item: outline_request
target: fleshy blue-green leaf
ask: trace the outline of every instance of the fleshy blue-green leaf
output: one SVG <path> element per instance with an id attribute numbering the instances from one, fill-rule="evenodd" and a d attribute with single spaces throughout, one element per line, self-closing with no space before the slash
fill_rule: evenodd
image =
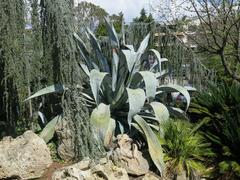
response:
<path id="1" fill-rule="evenodd" d="M 165 75 L 165 71 L 163 74 L 162 70 L 163 72 L 162 67 L 162 63 L 164 62 L 168 62 L 168 59 L 164 58 L 161 58 L 160 54 L 157 50 L 153 49 L 150 49 L 149 51 L 154 53 L 154 54 L 157 58 L 158 63 L 159 67 L 159 74 L 157 76 L 159 77 L 163 75 L 164 73 Z"/>
<path id="2" fill-rule="evenodd" d="M 166 106 L 163 104 L 159 102 L 151 102 L 150 105 L 152 108 L 154 112 L 155 116 L 159 121 L 160 123 L 168 120 L 169 118 L 169 112 Z"/>
<path id="3" fill-rule="evenodd" d="M 33 98 L 34 98 L 44 95 L 52 93 L 60 93 L 64 92 L 65 88 L 64 85 L 58 84 L 54 85 L 52 85 L 42 89 L 35 93 L 31 96 L 24 100 L 25 101 L 27 101 Z"/>
<path id="4" fill-rule="evenodd" d="M 110 20 L 106 18 L 104 18 L 105 20 L 106 25 L 109 36 L 109 37 L 111 44 L 112 48 L 118 48 L 119 46 L 119 42 L 117 34 L 115 29 L 112 23 L 110 23 Z"/>
<path id="5" fill-rule="evenodd" d="M 61 115 L 57 115 L 59 116 L 54 117 L 44 128 L 40 134 L 39 136 L 47 143 L 52 139 L 54 135 L 55 129 L 57 122 L 62 120 L 63 116 Z"/>
<path id="6" fill-rule="evenodd" d="M 156 88 L 158 83 L 154 73 L 147 71 L 140 71 L 135 74 L 139 74 L 142 78 L 143 79 L 145 84 L 146 94 L 147 98 L 155 98 L 156 92 Z"/>
<path id="7" fill-rule="evenodd" d="M 129 106 L 128 119 L 128 123 L 130 127 L 133 116 L 137 114 L 141 109 L 144 105 L 145 99 L 146 99 L 144 90 L 140 89 L 133 89 L 127 88 L 127 92 L 129 101 Z"/>
<path id="8" fill-rule="evenodd" d="M 138 54 L 133 51 L 129 50 L 122 50 L 122 51 L 126 58 L 125 57 L 128 69 L 129 73 L 130 72 L 134 69 L 133 68 L 138 56 Z"/>
<path id="9" fill-rule="evenodd" d="M 103 54 L 100 46 L 97 40 L 97 39 L 93 33 L 90 29 L 87 29 L 88 34 L 90 39 L 90 42 L 92 46 L 92 50 L 95 52 L 96 56 L 96 57 L 98 60 L 98 65 L 100 66 L 100 70 L 104 71 L 105 72 L 110 72 L 110 69 L 107 61 Z"/>
<path id="10" fill-rule="evenodd" d="M 117 79 L 118 71 L 119 57 L 115 50 L 113 52 L 112 68 L 112 87 L 113 93 L 116 89 L 116 87 Z"/>
<path id="11" fill-rule="evenodd" d="M 143 40 L 140 45 L 137 52 L 142 54 L 142 52 L 143 54 L 146 49 L 147 48 L 150 37 L 150 32 Z"/>
<path id="12" fill-rule="evenodd" d="M 110 116 L 110 106 L 105 104 L 101 103 L 94 109 L 91 115 L 90 119 L 96 138 L 101 140 L 102 141 L 103 141 L 105 147 L 109 147 L 108 146 L 112 140 L 114 133 L 115 128 L 116 126 L 116 122 Z"/>
<path id="13" fill-rule="evenodd" d="M 134 46 L 132 45 L 125 45 L 128 49 L 134 52 L 135 52 Z"/>
<path id="14" fill-rule="evenodd" d="M 91 88 L 95 101 L 98 106 L 99 102 L 99 93 L 100 87 L 102 83 L 103 80 L 107 74 L 108 73 L 100 72 L 97 70 L 93 69 L 90 73 L 90 84 Z"/>
<path id="15" fill-rule="evenodd" d="M 188 91 L 183 87 L 178 85 L 169 84 L 167 85 L 163 85 L 158 87 L 158 90 L 162 91 L 173 92 L 180 92 L 186 99 L 187 103 L 186 110 L 187 110 L 190 104 L 190 96 Z"/>
<path id="16" fill-rule="evenodd" d="M 84 64 L 80 63 L 80 65 L 82 69 L 88 77 L 89 75 L 90 77 L 90 73 L 88 67 Z"/>
<path id="17" fill-rule="evenodd" d="M 90 54 L 85 44 L 79 36 L 75 33 L 74 32 L 74 37 L 78 44 L 78 47 L 80 54 L 82 58 L 86 64 L 89 70 L 89 71 L 94 68 L 93 63 L 94 63 L 92 59 L 90 58 Z M 80 64 L 80 62 L 77 63 Z"/>
<path id="18" fill-rule="evenodd" d="M 164 168 L 163 153 L 161 145 L 156 136 L 150 127 L 145 121 L 145 120 L 138 115 L 135 115 L 134 118 L 135 121 L 139 126 L 144 134 L 148 145 L 149 153 L 151 157 L 152 160 L 162 175 Z"/>

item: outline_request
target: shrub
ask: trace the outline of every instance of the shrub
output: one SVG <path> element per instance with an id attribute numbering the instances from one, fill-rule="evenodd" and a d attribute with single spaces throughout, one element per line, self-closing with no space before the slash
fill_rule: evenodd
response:
<path id="1" fill-rule="evenodd" d="M 191 104 L 191 108 L 189 109 L 189 113 L 191 117 L 196 119 L 199 124 L 200 130 L 204 132 L 205 136 L 212 145 L 214 152 L 218 155 L 213 160 L 215 167 L 213 174 L 213 178 L 238 179 L 240 176 L 240 156 L 239 152 L 240 142 L 240 84 L 236 82 L 230 83 L 222 82 L 216 86 L 211 85 L 208 91 L 200 93 L 196 98 L 196 100 Z"/>

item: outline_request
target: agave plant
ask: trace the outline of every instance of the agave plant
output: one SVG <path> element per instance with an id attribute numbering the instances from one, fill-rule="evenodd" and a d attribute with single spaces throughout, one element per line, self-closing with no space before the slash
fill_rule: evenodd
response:
<path id="1" fill-rule="evenodd" d="M 162 103 L 154 101 L 156 94 L 160 94 L 166 91 L 170 93 L 178 91 L 184 95 L 187 100 L 187 109 L 190 102 L 190 97 L 188 92 L 184 87 L 169 84 L 158 86 L 158 79 L 167 75 L 168 69 L 162 69 L 162 64 L 168 61 L 166 58 L 161 58 L 159 52 L 154 49 L 146 50 L 150 35 L 149 33 L 143 40 L 136 51 L 132 45 L 120 44 L 119 40 L 113 25 L 106 19 L 106 26 L 108 31 L 111 48 L 112 58 L 106 58 L 103 53 L 100 45 L 94 34 L 88 28 L 86 33 L 92 48 L 88 48 L 86 45 L 76 33 L 74 35 L 82 60 L 79 64 L 88 79 L 82 94 L 85 99 L 90 110 L 92 111 L 90 119 L 94 130 L 96 138 L 102 140 L 105 146 L 108 147 L 112 140 L 116 132 L 116 126 L 122 132 L 128 132 L 134 129 L 142 133 L 145 138 L 148 145 L 150 155 L 154 163 L 161 173 L 164 167 L 162 149 L 160 144 L 152 129 L 160 130 L 160 125 L 163 121 L 167 121 L 169 117 L 169 111 L 167 110 L 182 112 L 182 110 L 171 107 L 167 107 Z M 54 85 L 41 90 L 30 97 L 26 100 L 48 93 L 57 92 L 67 89 L 62 85 Z M 150 53 L 156 57 L 156 61 L 147 72 L 144 65 L 149 62 L 144 57 Z"/>

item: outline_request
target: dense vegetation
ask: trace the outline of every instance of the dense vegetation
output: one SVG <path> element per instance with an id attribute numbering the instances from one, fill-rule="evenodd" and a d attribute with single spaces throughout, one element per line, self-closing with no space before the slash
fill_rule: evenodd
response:
<path id="1" fill-rule="evenodd" d="M 97 159 L 113 148 L 114 139 L 119 134 L 125 133 L 141 145 L 139 149 L 150 159 L 152 169 L 161 175 L 175 179 L 183 175 L 191 179 L 202 177 L 213 179 L 240 179 L 240 173 L 240 110 L 239 57 L 239 5 L 223 0 L 223 6 L 214 7 L 217 12 L 216 16 L 206 11 L 200 11 L 216 18 L 205 20 L 202 13 L 197 15 L 202 22 L 196 28 L 198 33 L 193 39 L 198 42 L 197 52 L 202 51 L 200 55 L 177 38 L 176 32 L 185 28 L 179 23 L 173 26 L 161 26 L 154 22 L 153 16 L 142 9 L 139 17 L 135 18 L 131 25 L 124 25 L 123 13 L 105 18 L 109 14 L 103 9 L 90 3 L 83 2 L 74 8 L 74 2 L 70 0 L 37 0 L 1 0 L 0 5 L 0 116 L 0 138 L 8 135 L 15 136 L 22 134 L 25 130 L 30 129 L 39 134 L 53 148 L 58 145 L 54 133 L 56 124 L 64 121 L 68 122 L 67 130 L 72 134 L 75 153 L 74 161 L 88 157 Z M 221 70 L 217 77 L 213 77 L 214 73 L 202 64 L 201 60 L 209 56 L 222 62 Z M 197 91 L 191 98 L 188 90 L 182 86 L 168 83 L 174 80 L 184 86 L 184 80 L 197 87 Z M 221 26 L 225 39 L 220 39 L 217 21 L 225 22 L 229 32 Z M 219 64 L 208 62 L 206 64 L 218 71 Z M 172 97 L 177 91 L 182 99 Z M 198 41 L 201 35 L 206 35 L 202 41 Z M 202 80 L 209 72 L 212 76 Z M 192 1 L 193 8 L 198 12 L 194 2 Z M 238 36 L 232 36 L 231 33 L 238 33 Z M 205 31 L 214 31 L 211 33 L 201 33 Z M 189 65 L 192 69 L 187 71 Z M 165 37 L 160 37 L 161 32 Z"/>

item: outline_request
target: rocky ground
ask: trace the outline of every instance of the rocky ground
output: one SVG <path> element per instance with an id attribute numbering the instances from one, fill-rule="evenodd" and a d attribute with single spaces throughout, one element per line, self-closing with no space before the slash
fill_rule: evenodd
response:
<path id="1" fill-rule="evenodd" d="M 114 179 L 127 180 L 129 179 L 156 180 L 161 178 L 150 171 L 148 161 L 143 157 L 141 152 L 138 149 L 136 144 L 126 135 L 119 135 L 117 138 L 116 148 L 109 153 L 107 157 L 101 159 L 97 162 L 87 158 L 75 164 L 57 163 L 52 160 L 49 149 L 45 142 L 37 135 L 31 131 L 26 131 L 24 134 L 14 139 L 10 137 L 5 137 L 0 143 L 0 179 L 20 179 L 61 180 L 116 180 Z"/>

